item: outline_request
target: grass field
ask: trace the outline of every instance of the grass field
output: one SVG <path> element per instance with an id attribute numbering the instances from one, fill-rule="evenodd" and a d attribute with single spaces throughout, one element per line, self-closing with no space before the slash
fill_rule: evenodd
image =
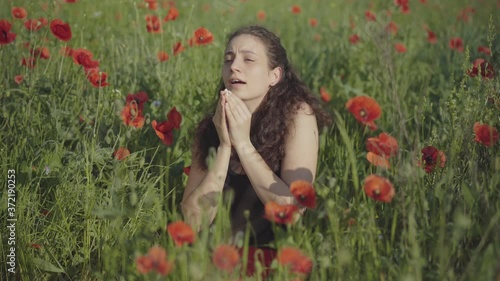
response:
<path id="1" fill-rule="evenodd" d="M 290 247 L 300 250 L 312 267 L 308 276 L 276 261 L 271 280 L 500 280 L 500 147 L 497 131 L 500 127 L 499 39 L 500 2 L 495 0 L 327 1 L 284 0 L 152 1 L 46 1 L 2 0 L 0 15 L 0 128 L 3 187 L 0 202 L 1 255 L 0 280 L 237 280 L 244 263 L 241 259 L 231 273 L 220 268 L 211 260 L 216 247 L 231 243 L 226 208 L 221 209 L 212 228 L 196 234 L 193 243 L 177 246 L 165 227 L 183 219 L 179 206 L 191 159 L 190 147 L 195 127 L 216 99 L 226 35 L 241 25 L 262 24 L 279 34 L 295 69 L 332 115 L 334 123 L 321 131 L 318 171 L 314 185 L 318 204 L 285 231 L 276 229 L 278 251 Z M 357 96 L 371 97 L 381 108 L 380 117 L 374 117 L 376 131 L 358 121 L 345 105 Z M 157 245 L 167 253 L 152 271 L 143 274 L 138 261 Z M 179 128 L 158 134 L 152 124 L 174 119 L 176 110 L 183 117 Z M 383 132 L 397 140 L 388 153 L 370 150 L 366 143 L 384 145 Z M 145 92 L 149 99 L 139 105 L 127 99 L 127 95 Z M 386 178 L 380 186 L 369 184 L 370 174 Z M 194 33 L 205 27 L 204 40 Z M 385 194 L 392 184 L 394 196 Z M 382 197 L 372 190 L 381 187 Z"/>

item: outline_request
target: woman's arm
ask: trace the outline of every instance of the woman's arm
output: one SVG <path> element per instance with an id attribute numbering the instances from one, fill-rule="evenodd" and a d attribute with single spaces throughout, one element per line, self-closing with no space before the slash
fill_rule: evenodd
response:
<path id="1" fill-rule="evenodd" d="M 182 200 L 181 207 L 185 222 L 189 224 L 195 229 L 199 230 L 202 223 L 207 219 L 210 224 L 215 217 L 217 210 L 219 196 L 223 189 L 228 169 L 229 161 L 231 153 L 231 147 L 218 147 L 214 165 L 205 171 L 199 166 L 193 156 L 190 174 L 184 192 Z"/>
<path id="2" fill-rule="evenodd" d="M 291 204 L 295 201 L 289 187 L 292 182 L 299 179 L 311 182 L 314 181 L 317 165 L 319 143 L 318 142 L 318 131 L 316 118 L 311 109 L 307 104 L 303 104 L 300 109 L 294 117 L 290 130 L 290 132 L 285 144 L 285 157 L 282 162 L 281 169 L 281 178 L 276 175 L 269 167 L 255 148 L 250 141 L 245 141 L 235 144 L 235 148 L 243 168 L 256 192 L 259 197 L 264 204 L 270 201 L 274 201 L 280 204 Z"/>

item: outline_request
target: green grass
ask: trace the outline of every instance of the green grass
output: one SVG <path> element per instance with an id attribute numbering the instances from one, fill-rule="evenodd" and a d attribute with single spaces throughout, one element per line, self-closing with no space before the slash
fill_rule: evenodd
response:
<path id="1" fill-rule="evenodd" d="M 389 1 L 372 1 L 377 23 L 367 22 L 364 17 L 370 1 L 253 1 L 222 0 L 210 2 L 175 1 L 180 13 L 179 19 L 164 24 L 162 34 L 147 34 L 144 15 L 156 13 L 163 19 L 167 10 L 150 11 L 138 6 L 142 1 L 82 1 L 73 4 L 49 2 L 46 12 L 41 8 L 43 1 L 9 1 L 0 12 L 0 18 L 10 21 L 17 36 L 13 43 L 0 46 L 0 125 L 2 176 L 7 180 L 8 169 L 16 170 L 16 242 L 17 276 L 23 280 L 164 280 L 155 274 L 144 276 L 136 270 L 135 259 L 157 243 L 165 248 L 175 267 L 166 280 L 226 280 L 227 276 L 212 265 L 211 252 L 217 245 L 228 242 L 227 210 L 221 209 L 213 230 L 200 232 L 193 246 L 176 248 L 165 230 L 167 223 L 182 219 L 179 206 L 187 176 L 183 174 L 183 167 L 190 165 L 190 146 L 195 126 L 215 99 L 226 34 L 244 24 L 257 23 L 256 14 L 260 9 L 266 12 L 264 24 L 280 36 L 291 61 L 311 90 L 319 96 L 319 87 L 326 87 L 333 99 L 324 105 L 335 119 L 334 124 L 322 131 L 317 177 L 314 184 L 318 197 L 318 208 L 309 211 L 287 232 L 278 233 L 277 246 L 294 245 L 313 259 L 314 267 L 307 280 L 493 280 L 500 278 L 500 146 L 486 147 L 474 141 L 473 124 L 477 121 L 500 128 L 499 110 L 500 90 L 498 75 L 492 80 L 468 77 L 466 73 L 475 58 L 486 58 L 499 72 L 498 5 L 495 0 L 473 1 L 428 0 L 425 5 L 416 0 L 410 1 L 411 14 L 403 14 Z M 64 45 L 90 50 L 108 76 L 109 87 L 93 88 L 80 67 L 58 52 Z M 389 170 L 373 167 L 366 160 L 365 140 L 385 131 L 398 140 L 399 150 Z M 48 27 L 29 34 L 20 20 L 14 20 L 10 13 L 12 6 L 25 6 L 29 18 L 59 18 L 70 24 L 74 36 L 67 44 L 55 38 Z M 377 100 L 383 111 L 376 133 L 366 129 L 344 108 L 348 98 L 364 94 Z M 141 130 L 123 125 L 120 115 L 127 94 L 146 91 L 150 100 L 145 106 L 146 123 Z M 363 180 L 371 173 L 386 177 L 394 184 L 396 195 L 391 203 L 375 202 L 363 192 Z M 150 124 L 152 120 L 163 121 L 174 105 L 183 117 L 181 129 L 175 132 L 174 144 L 168 147 L 161 143 Z M 422 148 L 432 144 L 447 155 L 446 167 L 428 174 L 416 164 Z M 200 25 L 214 33 L 214 41 L 210 45 L 188 48 L 176 57 L 172 55 L 172 46 L 176 41 L 186 42 Z M 0 195 L 1 260 L 9 254 L 8 235 L 7 184 Z M 18 62 L 29 53 L 23 42 L 35 47 L 48 47 L 52 56 L 47 60 L 38 60 L 35 68 L 27 69 Z M 462 37 L 465 52 L 452 51 L 447 45 L 451 37 Z M 123 161 L 113 159 L 113 152 L 120 146 L 128 148 L 132 154 Z M 457 20 L 456 16 L 468 5 L 476 9 L 468 22 Z M 427 43 L 424 23 L 438 35 L 438 42 L 434 45 Z M 390 20 L 400 26 L 396 36 L 388 36 L 383 29 Z M 275 280 L 291 280 L 291 274 L 276 266 Z M 0 270 L 0 279 L 15 280 L 3 261 Z M 171 58 L 162 64 L 155 58 L 159 50 L 167 51 Z M 396 53 L 393 46 L 397 41 L 406 44 L 407 53 Z M 479 45 L 490 46 L 492 56 L 477 53 Z M 362 38 L 358 45 L 349 44 L 349 36 L 356 33 Z M 289 11 L 293 4 L 302 5 L 302 13 L 295 15 Z M 318 27 L 309 27 L 308 18 L 318 18 Z M 18 86 L 14 81 L 15 75 L 24 75 L 24 81 Z M 385 14 L 387 8 L 393 12 L 390 19 Z M 322 36 L 320 42 L 314 41 L 314 34 Z M 41 244 L 41 249 L 32 248 L 32 243 Z M 350 18 L 356 25 L 352 30 L 349 24 Z"/>

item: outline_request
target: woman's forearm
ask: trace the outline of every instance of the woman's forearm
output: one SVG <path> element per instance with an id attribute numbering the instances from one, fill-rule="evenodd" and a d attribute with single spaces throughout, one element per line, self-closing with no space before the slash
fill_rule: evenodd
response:
<path id="1" fill-rule="evenodd" d="M 209 168 L 205 176 L 197 187 L 190 193 L 184 196 L 181 204 L 184 217 L 187 223 L 198 228 L 205 218 L 210 224 L 215 217 L 217 210 L 219 196 L 223 190 L 225 181 L 227 175 L 231 151 L 231 147 L 218 147 L 213 166 Z"/>
<path id="2" fill-rule="evenodd" d="M 252 144 L 248 142 L 235 147 L 237 153 L 238 153 L 241 164 L 253 187 L 260 200 L 265 204 L 270 201 L 274 201 L 280 204 L 291 204 L 294 202 L 294 198 L 290 191 L 288 184 L 286 183 L 271 170 L 265 161 Z"/>

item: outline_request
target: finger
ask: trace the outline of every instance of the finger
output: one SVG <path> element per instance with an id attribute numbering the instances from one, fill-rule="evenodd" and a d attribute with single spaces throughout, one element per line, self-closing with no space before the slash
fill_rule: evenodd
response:
<path id="1" fill-rule="evenodd" d="M 231 100 L 232 106 L 233 107 L 238 111 L 239 115 L 243 117 L 243 116 L 246 117 L 250 116 L 251 114 L 246 105 L 240 98 L 234 95 L 229 95 L 228 99 Z"/>
<path id="2" fill-rule="evenodd" d="M 229 103 L 226 103 L 225 106 L 225 110 L 228 121 L 229 126 L 235 124 L 235 117 L 230 107 Z"/>

